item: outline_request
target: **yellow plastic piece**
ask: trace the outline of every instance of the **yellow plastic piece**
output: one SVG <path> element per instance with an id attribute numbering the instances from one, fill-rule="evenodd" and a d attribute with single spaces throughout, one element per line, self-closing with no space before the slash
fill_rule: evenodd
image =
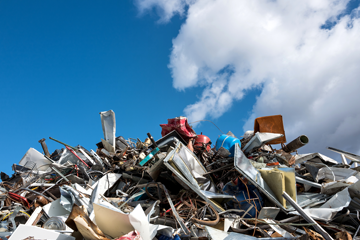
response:
<path id="1" fill-rule="evenodd" d="M 7 214 L 1 221 L 3 221 L 14 212 L 11 212 Z M 21 211 L 19 212 L 26 214 L 30 219 L 30 215 L 27 213 L 23 211 Z"/>

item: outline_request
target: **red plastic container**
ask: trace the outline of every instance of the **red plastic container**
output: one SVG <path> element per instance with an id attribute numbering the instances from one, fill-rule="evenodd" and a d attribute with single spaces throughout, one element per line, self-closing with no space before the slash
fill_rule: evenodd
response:
<path id="1" fill-rule="evenodd" d="M 201 134 L 200 136 L 199 134 L 195 140 L 195 142 L 194 146 L 201 147 L 202 147 L 204 143 L 206 146 L 206 150 L 209 151 L 210 151 L 211 147 L 211 143 L 210 138 L 206 136 Z"/>

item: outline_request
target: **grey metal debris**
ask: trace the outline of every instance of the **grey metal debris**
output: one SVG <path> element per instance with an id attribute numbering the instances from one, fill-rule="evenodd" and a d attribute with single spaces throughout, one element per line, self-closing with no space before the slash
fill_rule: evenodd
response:
<path id="1" fill-rule="evenodd" d="M 143 142 L 140 138 L 126 138 L 116 135 L 115 113 L 111 110 L 100 113 L 104 137 L 99 136 L 96 151 L 79 146 L 72 146 L 50 137 L 60 145 L 51 155 L 43 137 L 40 142 L 43 154 L 31 147 L 17 165 L 13 165 L 14 173 L 11 177 L 1 172 L 0 195 L 0 237 L 9 236 L 13 239 L 98 239 L 102 240 L 119 239 L 123 236 L 132 239 L 155 240 L 186 239 L 263 239 L 270 240 L 317 239 L 322 236 L 327 240 L 335 239 L 339 234 L 356 237 L 360 228 L 360 169 L 355 164 L 360 161 L 360 156 L 334 148 L 328 148 L 340 154 L 338 162 L 320 153 L 298 154 L 296 150 L 310 142 L 304 134 L 287 144 L 281 116 L 268 116 L 255 120 L 254 130 L 248 130 L 240 140 L 230 132 L 220 135 L 218 145 L 212 148 L 211 141 L 205 134 L 197 135 L 184 117 L 169 119 L 167 124 L 161 124 L 163 137 L 155 141 L 149 132 Z"/>

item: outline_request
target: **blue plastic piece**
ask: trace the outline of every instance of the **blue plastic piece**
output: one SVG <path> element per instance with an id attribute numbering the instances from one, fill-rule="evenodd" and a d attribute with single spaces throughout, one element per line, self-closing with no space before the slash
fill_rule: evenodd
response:
<path id="1" fill-rule="evenodd" d="M 144 190 L 144 193 L 141 195 L 136 197 L 131 201 L 136 201 L 148 199 L 148 197 L 145 192 L 145 188 L 145 187 L 141 189 Z"/>
<path id="2" fill-rule="evenodd" d="M 237 184 L 231 181 L 224 186 L 223 191 L 226 194 L 235 196 L 237 200 L 232 200 L 226 203 L 230 209 L 240 209 L 244 210 L 244 214 L 252 204 L 254 206 L 243 218 L 258 218 L 257 213 L 259 213 L 262 208 L 263 200 L 259 192 L 255 186 L 249 183 L 245 186 L 241 180 L 237 179 Z M 238 215 L 242 216 L 243 214 L 241 213 Z"/>
<path id="3" fill-rule="evenodd" d="M 155 154 L 160 151 L 158 147 L 156 148 L 151 152 L 140 162 L 140 166 L 142 166 L 151 159 L 152 159 Z"/>
<path id="4" fill-rule="evenodd" d="M 181 238 L 177 235 L 173 236 L 175 237 L 170 237 L 163 235 L 162 235 L 157 239 L 160 240 L 181 240 Z"/>
<path id="5" fill-rule="evenodd" d="M 240 147 L 241 145 L 240 140 L 237 138 L 233 138 L 235 137 L 229 136 L 224 134 L 219 137 L 216 142 L 216 150 L 218 150 L 221 146 L 226 149 L 231 153 L 229 157 L 233 157 L 234 156 L 235 146 L 236 143 L 239 143 Z"/>

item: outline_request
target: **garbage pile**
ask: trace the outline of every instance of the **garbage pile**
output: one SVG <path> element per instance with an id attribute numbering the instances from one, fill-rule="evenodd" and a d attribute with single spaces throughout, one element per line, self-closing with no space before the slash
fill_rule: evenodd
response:
<path id="1" fill-rule="evenodd" d="M 258 239 L 347 239 L 357 238 L 360 227 L 360 168 L 356 165 L 360 160 L 360 156 L 333 148 L 328 149 L 339 153 L 342 159 L 340 163 L 320 153 L 298 154 L 296 150 L 309 142 L 308 136 L 302 135 L 287 144 L 283 122 L 281 115 L 262 117 L 255 119 L 254 128 L 238 138 L 230 132 L 220 135 L 214 144 L 206 135 L 195 133 L 185 117 L 169 118 L 167 124 L 161 124 L 162 138 L 155 141 L 150 133 L 144 141 L 115 135 L 116 125 L 114 111 L 100 112 L 104 138 L 97 145 L 96 151 L 79 146 L 73 147 L 51 137 L 64 147 L 50 154 L 44 139 L 39 140 L 44 153 L 30 148 L 18 164 L 13 165 L 14 173 L 11 177 L 1 171 L 0 196 L 0 238 L 16 240 L 29 239 L 87 240 L 92 239 L 107 240 L 111 239 L 124 240 L 134 239 L 143 240 L 199 239 L 203 240 Z"/>

